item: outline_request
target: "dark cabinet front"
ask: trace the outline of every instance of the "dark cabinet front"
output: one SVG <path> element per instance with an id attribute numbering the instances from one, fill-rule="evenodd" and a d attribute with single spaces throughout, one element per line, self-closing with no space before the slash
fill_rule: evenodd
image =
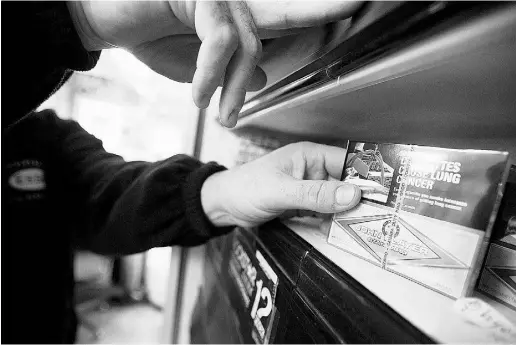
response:
<path id="1" fill-rule="evenodd" d="M 226 236 L 212 241 L 208 246 L 205 262 L 205 278 L 193 317 L 191 340 L 196 343 L 325 343 L 429 343 L 433 341 L 413 326 L 380 300 L 279 221 L 274 221 L 254 230 L 238 229 Z M 264 311 L 261 317 L 257 317 L 256 309 Z M 268 292 L 264 294 L 265 286 L 268 286 Z M 269 286 L 264 282 L 269 278 Z M 270 290 L 271 298 L 267 298 Z"/>

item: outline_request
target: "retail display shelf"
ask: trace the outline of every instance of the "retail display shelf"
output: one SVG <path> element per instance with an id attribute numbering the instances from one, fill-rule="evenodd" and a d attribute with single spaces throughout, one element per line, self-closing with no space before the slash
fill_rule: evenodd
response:
<path id="1" fill-rule="evenodd" d="M 444 343 L 504 343 L 493 329 L 483 328 L 470 323 L 454 309 L 455 300 L 427 289 L 402 277 L 390 274 L 379 267 L 370 264 L 359 258 L 327 243 L 328 228 L 321 220 L 310 218 L 298 218 L 282 222 L 295 233 L 313 246 L 316 250 L 338 266 L 362 285 L 366 286 L 369 290 L 408 321 L 437 342 Z M 476 293 L 473 297 L 478 297 L 492 306 L 516 326 L 516 312 L 507 307 Z"/>

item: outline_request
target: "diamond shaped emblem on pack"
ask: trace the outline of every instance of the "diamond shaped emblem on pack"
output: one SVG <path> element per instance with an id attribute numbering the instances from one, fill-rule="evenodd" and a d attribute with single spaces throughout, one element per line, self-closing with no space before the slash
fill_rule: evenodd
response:
<path id="1" fill-rule="evenodd" d="M 450 268 L 462 268 L 467 269 L 469 267 L 443 249 L 433 241 L 404 220 L 398 217 L 397 225 L 393 228 L 392 219 L 392 215 L 375 215 L 371 216 L 346 218 L 338 218 L 333 221 L 369 253 L 372 257 L 380 263 L 387 247 L 387 241 L 390 230 L 394 231 L 393 237 L 388 256 L 387 265 L 405 265 Z"/>

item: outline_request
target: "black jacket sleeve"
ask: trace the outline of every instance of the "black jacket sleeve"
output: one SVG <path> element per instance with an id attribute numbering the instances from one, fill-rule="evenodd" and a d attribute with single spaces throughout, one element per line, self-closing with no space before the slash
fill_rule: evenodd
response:
<path id="1" fill-rule="evenodd" d="M 82 209 L 78 234 L 81 242 L 94 251 L 105 254 L 127 254 L 139 252 L 155 247 L 174 245 L 191 246 L 201 244 L 213 237 L 229 232 L 233 227 L 214 227 L 204 213 L 200 198 L 200 191 L 203 183 L 211 174 L 226 169 L 215 163 L 203 164 L 197 160 L 185 155 L 178 155 L 153 163 L 137 161 L 133 162 L 126 162 L 119 156 L 105 151 L 100 140 L 89 134 L 75 121 L 59 119 L 53 112 L 46 111 L 47 115 L 54 118 L 56 131 L 56 163 L 61 166 L 66 182 L 74 192 L 74 200 Z"/>
<path id="2" fill-rule="evenodd" d="M 7 127 L 35 109 L 61 86 L 70 76 L 73 70 L 91 70 L 96 64 L 101 52 L 89 52 L 84 49 L 72 21 L 65 1 L 7 1 L 2 3 L 1 17 L 3 30 L 2 35 L 2 104 L 2 128 Z"/>

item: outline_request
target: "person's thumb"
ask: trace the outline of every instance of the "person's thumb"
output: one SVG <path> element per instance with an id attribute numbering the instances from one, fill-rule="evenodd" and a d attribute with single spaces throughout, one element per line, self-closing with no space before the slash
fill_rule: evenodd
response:
<path id="1" fill-rule="evenodd" d="M 335 213 L 347 210 L 357 205 L 361 197 L 361 191 L 359 187 L 352 184 L 335 181 L 324 181 L 304 180 L 302 181 L 293 181 L 289 185 L 289 194 L 288 207 L 295 209 L 310 210 L 321 213 Z"/>

